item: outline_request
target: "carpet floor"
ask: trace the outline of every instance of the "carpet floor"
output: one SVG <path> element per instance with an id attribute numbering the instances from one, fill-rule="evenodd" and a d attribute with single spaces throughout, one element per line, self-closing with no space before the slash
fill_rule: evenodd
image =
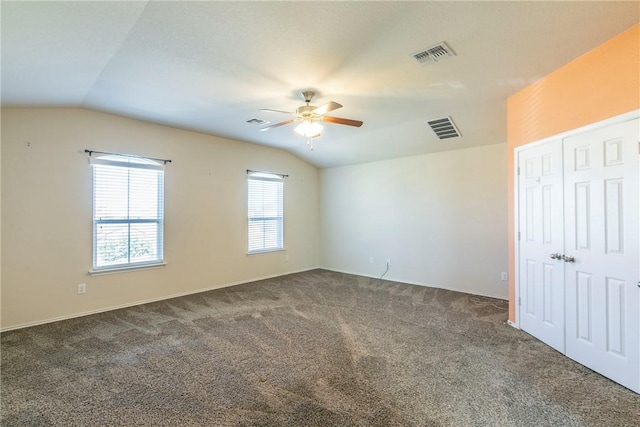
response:
<path id="1" fill-rule="evenodd" d="M 640 396 L 574 362 L 530 336 L 507 325 L 507 303 L 502 300 L 327 271 L 316 270 L 4 333 L 1 337 L 1 426 L 500 426 L 638 426 L 640 422 Z"/>

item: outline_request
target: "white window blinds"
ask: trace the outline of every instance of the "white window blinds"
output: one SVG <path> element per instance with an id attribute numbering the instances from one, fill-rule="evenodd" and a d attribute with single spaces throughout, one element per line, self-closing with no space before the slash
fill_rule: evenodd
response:
<path id="1" fill-rule="evenodd" d="M 90 157 L 93 168 L 93 223 L 94 231 L 93 266 L 95 270 L 101 269 L 163 263 L 164 174 L 164 165 L 149 159 L 116 155 L 106 155 L 95 158 Z"/>
<path id="2" fill-rule="evenodd" d="M 275 174 L 248 171 L 248 252 L 253 253 L 280 250 L 284 249 L 283 236 L 283 177 Z"/>

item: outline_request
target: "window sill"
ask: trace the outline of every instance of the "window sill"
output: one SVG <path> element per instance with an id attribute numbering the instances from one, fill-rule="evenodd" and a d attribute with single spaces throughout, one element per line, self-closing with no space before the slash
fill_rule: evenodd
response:
<path id="1" fill-rule="evenodd" d="M 89 271 L 88 274 L 92 276 L 111 274 L 152 269 L 157 269 L 166 266 L 166 263 L 162 262 L 160 263 L 148 264 L 116 267 L 110 268 L 108 267 Z"/>
<path id="2" fill-rule="evenodd" d="M 285 248 L 281 248 L 279 249 L 260 250 L 256 251 L 248 252 L 247 255 L 249 256 L 256 255 L 260 255 L 272 253 L 277 252 L 283 252 L 287 250 Z"/>

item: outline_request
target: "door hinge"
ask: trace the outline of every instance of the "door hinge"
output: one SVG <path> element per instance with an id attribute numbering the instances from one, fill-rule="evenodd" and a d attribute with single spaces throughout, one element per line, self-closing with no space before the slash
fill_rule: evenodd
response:
<path id="1" fill-rule="evenodd" d="M 517 167 L 517 175 L 520 176 L 520 167 Z"/>
<path id="2" fill-rule="evenodd" d="M 518 300 L 518 304 L 520 307 L 521 303 L 521 297 L 519 297 Z"/>
<path id="3" fill-rule="evenodd" d="M 518 241 L 522 240 L 521 239 L 521 232 L 518 232 Z"/>

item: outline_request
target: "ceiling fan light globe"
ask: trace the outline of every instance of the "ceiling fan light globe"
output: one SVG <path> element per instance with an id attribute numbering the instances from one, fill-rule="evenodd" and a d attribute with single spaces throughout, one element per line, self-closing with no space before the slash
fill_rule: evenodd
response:
<path id="1" fill-rule="evenodd" d="M 314 138 L 320 136 L 321 131 L 323 130 L 323 126 L 317 122 L 307 121 L 306 120 L 301 123 L 294 129 L 296 133 L 308 138 Z"/>

